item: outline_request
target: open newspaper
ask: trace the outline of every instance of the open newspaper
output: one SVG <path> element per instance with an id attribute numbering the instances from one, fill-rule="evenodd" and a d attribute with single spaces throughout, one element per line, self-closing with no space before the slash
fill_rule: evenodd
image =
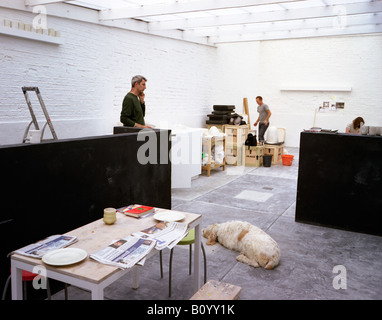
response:
<path id="1" fill-rule="evenodd" d="M 24 247 L 12 252 L 11 254 L 15 253 L 35 258 L 39 258 L 41 259 L 44 254 L 52 250 L 63 248 L 68 246 L 78 241 L 78 240 L 75 236 L 61 235 L 53 235 L 38 242 Z"/>
<path id="2" fill-rule="evenodd" d="M 175 222 L 159 222 L 153 226 L 119 240 L 115 240 L 107 247 L 95 253 L 90 255 L 90 258 L 102 263 L 111 265 L 122 268 L 129 268 L 137 264 L 142 264 L 147 255 L 154 247 L 159 250 L 166 248 L 172 248 L 184 237 L 187 232 L 187 224 Z"/>
<path id="3" fill-rule="evenodd" d="M 187 233 L 187 224 L 176 222 L 162 222 L 157 223 L 153 226 L 136 233 L 133 233 L 133 237 L 134 236 L 142 238 L 152 239 L 156 240 L 156 249 L 161 250 L 167 247 L 167 248 L 172 249 Z"/>
<path id="4" fill-rule="evenodd" d="M 102 263 L 111 265 L 122 268 L 129 268 L 133 266 L 141 260 L 145 258 L 155 245 L 157 241 L 150 239 L 144 239 L 132 236 L 128 236 L 125 238 L 114 241 L 107 247 L 95 253 L 90 255 L 90 258 Z"/>

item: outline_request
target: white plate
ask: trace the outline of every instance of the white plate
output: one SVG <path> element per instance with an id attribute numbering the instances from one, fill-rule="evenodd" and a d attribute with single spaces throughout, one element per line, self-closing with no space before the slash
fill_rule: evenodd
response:
<path id="1" fill-rule="evenodd" d="M 55 266 L 63 266 L 73 264 L 79 262 L 83 260 L 87 257 L 87 252 L 82 249 L 76 248 L 63 248 L 59 249 L 53 250 L 47 253 L 42 257 L 42 261 L 47 264 Z"/>
<path id="2" fill-rule="evenodd" d="M 156 213 L 154 216 L 155 219 L 161 221 L 166 221 L 170 222 L 179 221 L 185 218 L 184 214 L 183 214 L 179 212 L 158 212 L 160 213 Z"/>

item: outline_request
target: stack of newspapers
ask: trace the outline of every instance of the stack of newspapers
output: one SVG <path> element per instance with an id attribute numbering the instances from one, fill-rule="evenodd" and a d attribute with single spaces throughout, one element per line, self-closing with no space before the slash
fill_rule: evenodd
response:
<path id="1" fill-rule="evenodd" d="M 66 247 L 78 241 L 78 240 L 75 236 L 61 235 L 53 235 L 38 242 L 24 247 L 10 253 L 11 254 L 15 253 L 35 258 L 41 259 L 44 254 L 50 251 Z"/>
<path id="2" fill-rule="evenodd" d="M 136 264 L 142 264 L 149 253 L 154 247 L 158 250 L 161 250 L 165 248 L 173 248 L 187 233 L 187 224 L 175 222 L 158 222 L 158 223 L 148 228 L 118 240 L 115 240 L 105 248 L 95 253 L 90 255 L 90 258 L 102 263 L 111 265 L 122 268 L 130 268 Z"/>
<path id="3" fill-rule="evenodd" d="M 180 240 L 184 238 L 187 233 L 187 224 L 176 222 L 167 222 L 163 221 L 159 222 L 153 226 L 133 234 L 134 236 L 153 239 L 157 242 L 155 247 L 158 251 L 166 248 L 172 249 Z"/>
<path id="4" fill-rule="evenodd" d="M 140 238 L 131 236 L 128 236 L 125 238 L 114 241 L 107 247 L 95 253 L 90 255 L 90 258 L 102 263 L 111 265 L 122 268 L 130 268 L 132 267 L 146 257 L 151 250 L 155 247 L 156 242 L 153 240 Z"/>

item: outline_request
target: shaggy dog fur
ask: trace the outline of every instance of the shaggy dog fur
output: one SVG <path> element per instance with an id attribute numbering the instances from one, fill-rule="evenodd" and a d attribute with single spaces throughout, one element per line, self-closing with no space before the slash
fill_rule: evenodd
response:
<path id="1" fill-rule="evenodd" d="M 231 221 L 220 224 L 212 224 L 203 230 L 203 236 L 208 239 L 206 245 L 213 245 L 218 241 L 220 244 L 229 249 L 235 250 L 240 252 L 240 255 L 236 259 L 240 262 L 245 263 L 254 267 L 263 267 L 266 269 L 272 269 L 279 264 L 280 256 L 280 250 L 277 243 L 267 234 L 256 226 L 254 226 L 247 222 L 237 221 Z"/>

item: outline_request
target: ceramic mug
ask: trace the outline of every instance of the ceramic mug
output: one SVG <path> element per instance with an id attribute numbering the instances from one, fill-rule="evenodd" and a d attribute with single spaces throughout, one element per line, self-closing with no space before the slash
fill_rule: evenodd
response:
<path id="1" fill-rule="evenodd" d="M 105 207 L 104 212 L 103 220 L 105 224 L 111 224 L 115 223 L 116 219 L 116 209 L 114 208 L 106 208 Z"/>

